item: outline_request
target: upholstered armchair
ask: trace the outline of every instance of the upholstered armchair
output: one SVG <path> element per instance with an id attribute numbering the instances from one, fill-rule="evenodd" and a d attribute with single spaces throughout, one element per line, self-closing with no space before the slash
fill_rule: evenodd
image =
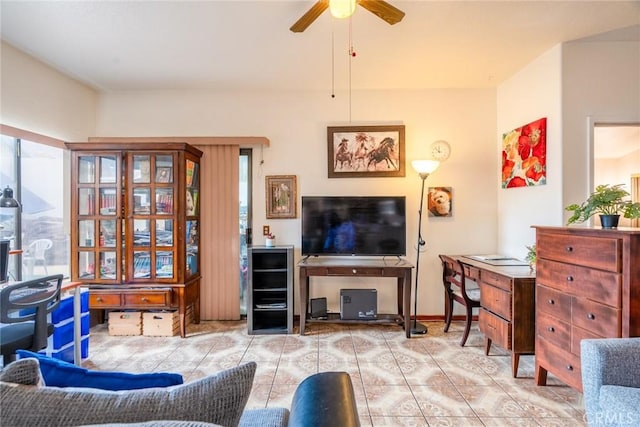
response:
<path id="1" fill-rule="evenodd" d="M 581 341 L 581 362 L 584 405 L 589 426 L 640 426 L 640 338 L 611 338 L 609 339 L 585 339 Z"/>

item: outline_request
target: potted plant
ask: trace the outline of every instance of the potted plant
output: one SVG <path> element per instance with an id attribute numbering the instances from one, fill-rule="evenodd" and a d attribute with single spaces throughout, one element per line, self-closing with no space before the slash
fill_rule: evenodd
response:
<path id="1" fill-rule="evenodd" d="M 529 246 L 528 245 L 526 246 L 527 250 L 527 253 L 525 257 L 525 261 L 527 261 L 529 265 L 531 270 L 535 270 L 536 266 L 537 256 L 536 249 L 536 245 L 534 244 Z"/>
<path id="2" fill-rule="evenodd" d="M 580 204 L 572 204 L 565 209 L 573 212 L 572 216 L 567 220 L 567 225 L 577 222 L 583 222 L 587 220 L 592 216 L 596 214 L 600 215 L 601 224 L 603 228 L 616 228 L 621 214 L 626 218 L 640 218 L 640 202 L 633 203 L 629 198 L 629 193 L 622 188 L 623 184 L 612 185 L 606 184 L 596 186 L 595 191 L 591 193 L 587 200 Z"/>

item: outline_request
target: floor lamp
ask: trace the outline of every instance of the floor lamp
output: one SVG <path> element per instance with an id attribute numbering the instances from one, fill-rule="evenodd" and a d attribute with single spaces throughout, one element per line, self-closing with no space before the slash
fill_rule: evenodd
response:
<path id="1" fill-rule="evenodd" d="M 439 162 L 434 160 L 412 160 L 412 166 L 418 173 L 422 181 L 419 215 L 418 226 L 417 255 L 415 277 L 414 304 L 414 320 L 411 329 L 411 334 L 427 334 L 427 327 L 417 321 L 418 282 L 419 280 L 419 266 L 421 247 L 425 245 L 425 242 L 422 237 L 421 232 L 421 227 L 424 193 L 424 189 L 426 178 L 439 167 Z"/>

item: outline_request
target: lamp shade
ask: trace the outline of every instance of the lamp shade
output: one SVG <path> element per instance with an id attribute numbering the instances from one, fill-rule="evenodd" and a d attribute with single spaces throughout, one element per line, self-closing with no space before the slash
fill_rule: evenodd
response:
<path id="1" fill-rule="evenodd" d="M 425 174 L 429 174 L 435 171 L 438 167 L 440 162 L 435 160 L 414 160 L 411 162 L 413 169 L 421 175 Z"/>
<path id="2" fill-rule="evenodd" d="M 17 208 L 20 206 L 17 200 L 13 198 L 13 191 L 7 184 L 7 187 L 3 190 L 2 195 L 0 199 L 0 207 L 5 208 Z"/>
<path id="3" fill-rule="evenodd" d="M 330 0 L 329 5 L 330 11 L 333 17 L 341 19 L 350 17 L 355 12 L 356 6 L 356 0 Z"/>

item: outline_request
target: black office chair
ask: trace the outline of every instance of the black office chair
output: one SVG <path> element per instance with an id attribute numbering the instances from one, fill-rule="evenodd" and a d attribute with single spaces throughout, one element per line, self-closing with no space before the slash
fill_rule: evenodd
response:
<path id="1" fill-rule="evenodd" d="M 15 359 L 15 352 L 20 349 L 38 351 L 47 347 L 48 337 L 53 334 L 53 325 L 48 322 L 48 314 L 57 307 L 60 301 L 60 297 L 63 274 L 58 274 L 20 282 L 4 286 L 0 291 L 0 344 L 0 350 L 5 364 Z"/>
<path id="2" fill-rule="evenodd" d="M 455 301 L 466 307 L 465 329 L 460 344 L 464 346 L 469 335 L 472 319 L 472 309 L 481 306 L 480 301 L 480 290 L 477 288 L 471 288 L 467 287 L 465 271 L 463 266 L 459 261 L 445 255 L 440 255 L 443 267 L 443 282 L 445 290 L 445 321 L 444 332 L 448 332 L 449 327 L 453 316 L 453 303 Z"/>

